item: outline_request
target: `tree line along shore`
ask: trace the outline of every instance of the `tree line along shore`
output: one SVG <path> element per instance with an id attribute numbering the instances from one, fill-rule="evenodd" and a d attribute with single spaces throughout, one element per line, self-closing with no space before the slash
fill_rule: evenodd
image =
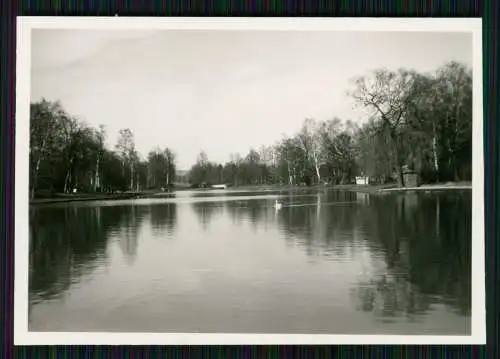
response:
<path id="1" fill-rule="evenodd" d="M 226 163 L 214 163 L 203 150 L 189 171 L 178 171 L 176 167 L 176 154 L 169 146 L 155 147 L 144 157 L 136 150 L 132 129 L 121 129 L 114 148 L 105 147 L 107 133 L 104 125 L 95 128 L 66 112 L 61 103 L 43 99 L 30 105 L 30 198 L 32 202 L 121 198 L 156 195 L 186 188 L 206 188 L 220 183 L 235 188 L 263 187 L 272 188 L 291 188 L 299 186 L 333 186 L 364 191 L 370 191 L 393 187 L 405 188 L 414 186 L 405 174 L 410 173 L 416 176 L 418 185 L 449 183 L 442 188 L 449 188 L 451 183 L 465 183 L 469 187 L 472 175 L 472 70 L 461 63 L 450 62 L 429 73 L 423 73 L 402 69 L 396 70 L 378 69 L 354 79 L 346 94 L 369 114 L 368 120 L 361 124 L 335 117 L 326 121 L 307 118 L 294 135 L 285 135 L 274 144 L 251 148 L 246 156 L 232 154 Z M 368 186 L 356 186 L 356 179 L 366 179 Z"/>

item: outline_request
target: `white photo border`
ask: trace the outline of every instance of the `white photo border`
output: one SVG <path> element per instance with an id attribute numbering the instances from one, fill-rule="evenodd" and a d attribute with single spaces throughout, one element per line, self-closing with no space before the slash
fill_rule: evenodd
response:
<path id="1" fill-rule="evenodd" d="M 16 103 L 15 126 L 15 246 L 14 315 L 14 345 L 148 345 L 241 344 L 350 344 L 354 345 L 375 344 L 481 344 L 486 343 L 484 215 L 484 189 L 482 81 L 482 20 L 478 18 L 224 18 L 220 17 L 208 18 L 172 17 L 168 18 L 84 17 L 17 17 Z M 462 32 L 471 33 L 473 40 L 473 163 L 472 186 L 472 294 L 471 336 L 424 335 L 334 335 L 298 334 L 250 334 L 154 333 L 56 332 L 28 332 L 28 307 L 29 225 L 28 219 L 29 201 L 29 123 L 31 72 L 31 29 L 167 30 L 237 30 L 254 31 L 261 30 L 292 31 L 359 31 Z"/>

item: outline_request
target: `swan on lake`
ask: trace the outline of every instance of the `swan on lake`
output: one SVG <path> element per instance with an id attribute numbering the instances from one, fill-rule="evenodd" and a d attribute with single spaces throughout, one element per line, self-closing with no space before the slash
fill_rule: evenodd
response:
<path id="1" fill-rule="evenodd" d="M 281 203 L 277 200 L 276 199 L 274 206 L 276 210 L 278 210 L 282 208 L 282 203 Z"/>

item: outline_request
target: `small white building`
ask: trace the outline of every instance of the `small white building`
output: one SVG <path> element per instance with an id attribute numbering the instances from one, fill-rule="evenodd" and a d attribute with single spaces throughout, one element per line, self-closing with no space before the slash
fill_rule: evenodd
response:
<path id="1" fill-rule="evenodd" d="M 215 185 L 210 186 L 215 189 L 226 189 L 227 187 L 227 185 L 225 184 L 219 184 Z"/>
<path id="2" fill-rule="evenodd" d="M 369 177 L 367 176 L 356 176 L 356 184 L 359 185 L 368 185 L 369 183 Z"/>

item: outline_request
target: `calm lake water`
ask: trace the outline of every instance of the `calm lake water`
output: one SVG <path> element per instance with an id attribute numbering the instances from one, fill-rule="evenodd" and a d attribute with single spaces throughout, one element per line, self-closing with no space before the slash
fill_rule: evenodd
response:
<path id="1" fill-rule="evenodd" d="M 178 192 L 175 199 L 140 200 L 42 205 L 31 208 L 30 223 L 29 331 L 191 332 L 379 334 L 470 334 L 471 288 L 471 192 L 458 190 L 442 192 L 371 195 L 343 191 L 317 190 L 285 192 L 233 192 L 221 190 L 209 192 Z M 272 206 L 278 195 L 284 207 L 277 212 Z"/>

